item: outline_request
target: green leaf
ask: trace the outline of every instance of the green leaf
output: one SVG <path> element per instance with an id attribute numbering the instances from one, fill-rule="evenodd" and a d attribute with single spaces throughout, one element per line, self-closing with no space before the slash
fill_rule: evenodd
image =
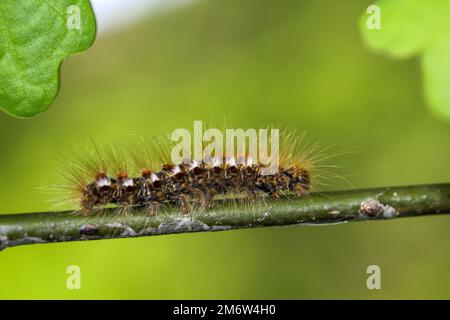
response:
<path id="1" fill-rule="evenodd" d="M 369 28 L 367 21 L 374 18 L 374 12 L 370 10 L 363 15 L 360 22 L 361 33 L 367 46 L 375 51 L 397 58 L 406 58 L 417 55 L 421 57 L 421 64 L 425 79 L 424 83 L 426 99 L 433 113 L 446 120 L 450 120 L 450 0 L 380 0 L 375 4 L 379 8 L 380 28 Z"/>
<path id="2" fill-rule="evenodd" d="M 427 101 L 428 100 L 433 112 L 437 115 L 441 116 L 450 121 L 450 41 L 446 41 L 440 45 L 438 44 L 434 47 L 427 50 L 423 55 L 422 64 L 424 75 L 424 82 Z"/>
<path id="3" fill-rule="evenodd" d="M 71 55 L 85 50 L 90 47 L 95 38 L 95 18 L 89 0 L 22 0 L 18 1 L 0 0 L 0 108 L 9 114 L 18 117 L 30 117 L 46 110 L 50 105 L 56 96 L 59 88 L 59 68 L 62 60 Z"/>

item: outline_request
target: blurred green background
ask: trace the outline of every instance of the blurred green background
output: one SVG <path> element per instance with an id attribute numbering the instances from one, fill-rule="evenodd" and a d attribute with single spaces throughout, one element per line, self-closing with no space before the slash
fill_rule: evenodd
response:
<path id="1" fill-rule="evenodd" d="M 19 120 L 0 113 L 0 213 L 13 213 L 51 210 L 47 195 L 35 191 L 48 183 L 58 162 L 56 157 L 91 139 L 122 139 L 134 134 L 153 136 L 172 128 L 191 126 L 195 119 L 221 124 L 224 119 L 236 127 L 259 127 L 272 124 L 297 128 L 312 140 L 327 145 L 339 143 L 359 152 L 336 159 L 356 188 L 363 187 L 444 182 L 450 181 L 450 127 L 432 117 L 424 104 L 420 71 L 417 60 L 395 61 L 370 53 L 363 45 L 358 29 L 358 20 L 371 1 L 308 0 L 304 1 L 213 0 L 199 1 L 147 18 L 125 31 L 99 37 L 89 52 L 68 59 L 62 66 L 62 88 L 55 104 L 45 113 L 29 120 Z M 0 298 L 136 298 L 173 299 L 286 298 L 450 298 L 450 220 L 448 215 L 318 227 L 290 227 L 87 242 L 25 246 L 0 251 Z M 380 265 L 382 274 L 382 290 L 369 291 L 366 286 L 366 267 L 372 264 Z M 81 290 L 67 290 L 66 285 L 66 267 L 72 263 L 81 267 Z M 331 187 L 336 189 L 349 187 L 339 183 Z"/>

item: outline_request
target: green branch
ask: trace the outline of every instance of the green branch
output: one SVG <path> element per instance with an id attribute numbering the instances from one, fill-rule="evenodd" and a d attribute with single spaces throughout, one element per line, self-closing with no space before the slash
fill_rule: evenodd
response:
<path id="1" fill-rule="evenodd" d="M 337 223 L 356 221 L 385 219 L 450 213 L 450 184 L 378 188 L 374 189 L 343 191 L 312 195 L 305 199 L 287 199 L 258 205 L 221 203 L 206 212 L 198 213 L 191 217 L 181 215 L 178 208 L 168 208 L 156 216 L 146 216 L 143 209 L 135 209 L 133 213 L 126 216 L 117 213 L 117 211 L 110 210 L 102 214 L 87 217 L 73 212 L 54 212 L 0 215 L 0 249 L 26 244 L 136 237 L 189 232 L 214 231 L 271 226 Z"/>

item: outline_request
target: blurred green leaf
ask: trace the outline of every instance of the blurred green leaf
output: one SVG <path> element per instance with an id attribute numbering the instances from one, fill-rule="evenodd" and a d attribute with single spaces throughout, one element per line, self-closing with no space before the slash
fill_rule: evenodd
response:
<path id="1" fill-rule="evenodd" d="M 450 121 L 450 1 L 446 0 L 380 0 L 374 6 L 370 6 L 360 21 L 361 30 L 364 40 L 368 46 L 376 51 L 398 58 L 405 58 L 417 55 L 422 55 L 421 63 L 425 79 L 424 83 L 426 96 L 428 103 L 435 114 Z M 377 14 L 380 22 L 378 27 L 372 22 L 376 19 Z"/>
<path id="2" fill-rule="evenodd" d="M 59 68 L 61 61 L 70 55 L 85 50 L 90 47 L 95 37 L 95 20 L 89 0 L 64 0 L 60 1 L 38 0 L 4 1 L 0 0 L 0 108 L 11 115 L 19 117 L 29 117 L 46 110 L 55 98 L 59 88 Z"/>

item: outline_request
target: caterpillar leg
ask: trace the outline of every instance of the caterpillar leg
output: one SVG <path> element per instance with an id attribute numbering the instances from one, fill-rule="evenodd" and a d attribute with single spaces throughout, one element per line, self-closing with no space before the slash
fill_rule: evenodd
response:
<path id="1" fill-rule="evenodd" d="M 304 197 L 308 195 L 308 193 L 307 189 L 300 184 L 298 184 L 294 186 L 294 191 L 296 195 L 296 196 L 300 197 Z"/>
<path id="2" fill-rule="evenodd" d="M 190 214 L 193 210 L 193 208 L 190 202 L 191 198 L 189 195 L 183 194 L 178 197 L 180 198 L 181 210 L 183 214 Z"/>
<path id="3" fill-rule="evenodd" d="M 118 213 L 120 217 L 125 219 L 132 215 L 131 209 L 132 207 L 127 203 L 123 203 L 125 204 L 121 204 L 118 208 L 119 208 Z"/>
<path id="4" fill-rule="evenodd" d="M 94 204 L 86 199 L 82 199 L 80 203 L 81 210 L 80 211 L 81 215 L 86 216 L 92 215 L 94 212 Z"/>
<path id="5" fill-rule="evenodd" d="M 250 205 L 254 205 L 260 202 L 263 202 L 265 198 L 265 194 L 264 193 L 252 190 L 253 191 L 249 192 L 245 195 L 246 197 L 246 199 Z"/>
<path id="6" fill-rule="evenodd" d="M 202 205 L 205 210 L 211 208 L 213 204 L 213 199 L 217 192 L 213 189 L 209 189 L 206 193 L 205 195 L 204 193 Z"/>
<path id="7" fill-rule="evenodd" d="M 276 200 L 280 200 L 281 198 L 281 193 L 278 191 L 273 191 L 271 194 L 274 199 Z"/>
<path id="8" fill-rule="evenodd" d="M 94 210 L 91 208 L 82 207 L 80 211 L 78 212 L 80 212 L 82 216 L 89 216 L 93 214 Z"/>
<path id="9" fill-rule="evenodd" d="M 202 207 L 204 202 L 204 195 L 203 191 L 197 188 L 196 188 L 192 190 L 193 200 L 194 205 Z"/>
<path id="10" fill-rule="evenodd" d="M 197 189 L 192 190 L 193 195 L 193 199 L 196 206 L 200 207 L 203 211 L 211 207 L 213 203 L 213 198 L 217 192 L 213 189 L 209 189 L 209 190 L 205 192 L 200 189 L 196 188 Z"/>
<path id="11" fill-rule="evenodd" d="M 154 201 L 149 204 L 148 203 L 146 214 L 149 216 L 154 216 L 158 215 L 158 214 L 160 210 L 161 204 L 158 202 Z"/>

